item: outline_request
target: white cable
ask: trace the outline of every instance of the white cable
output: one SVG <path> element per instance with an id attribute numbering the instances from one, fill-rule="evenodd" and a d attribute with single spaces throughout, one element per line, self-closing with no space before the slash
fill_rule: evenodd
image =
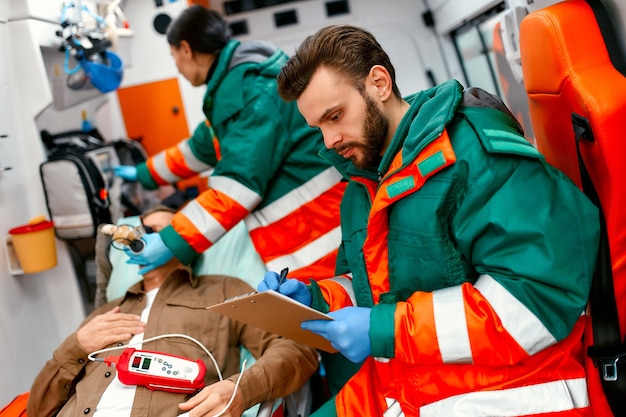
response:
<path id="1" fill-rule="evenodd" d="M 245 358 L 241 366 L 241 372 L 235 383 L 235 388 L 233 392 L 233 394 L 230 399 L 226 406 L 217 414 L 212 417 L 218 417 L 228 410 L 233 401 L 241 379 L 246 368 L 246 364 L 247 360 Z M 187 413 L 180 414 L 178 417 L 189 417 L 189 412 L 185 412 Z"/>
<path id="2" fill-rule="evenodd" d="M 241 366 L 241 370 L 240 374 L 237 379 L 233 393 L 229 401 L 226 405 L 219 413 L 212 417 L 218 417 L 224 414 L 228 409 L 231 405 L 234 399 L 234 397 L 236 393 L 241 379 L 244 373 L 246 365 L 247 359 L 244 359 L 244 360 Z"/>
<path id="3" fill-rule="evenodd" d="M 223 379 L 221 372 L 217 363 L 214 357 L 204 345 L 200 342 L 194 338 L 190 336 L 182 334 L 166 334 L 142 340 L 138 342 L 121 346 L 117 346 L 109 348 L 98 350 L 93 352 L 88 355 L 88 359 L 92 361 L 97 360 L 92 356 L 94 355 L 105 352 L 122 349 L 130 346 L 134 346 L 143 343 L 164 338 L 169 337 L 177 337 L 184 338 L 190 340 L 195 343 L 202 348 L 205 353 L 209 356 L 213 363 L 217 372 L 220 381 L 224 380 Z"/>

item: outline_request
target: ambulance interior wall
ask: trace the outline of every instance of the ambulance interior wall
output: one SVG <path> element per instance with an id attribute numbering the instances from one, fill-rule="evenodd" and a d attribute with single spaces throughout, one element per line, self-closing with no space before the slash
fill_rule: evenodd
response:
<path id="1" fill-rule="evenodd" d="M 51 9 L 47 0 L 33 1 L 11 0 L 0 2 L 0 73 L 0 167 L 12 167 L 7 171 L 0 172 L 0 235 L 1 241 L 0 272 L 0 356 L 3 360 L 3 369 L 0 373 L 0 404 L 8 403 L 19 393 L 29 390 L 34 377 L 51 355 L 53 350 L 84 318 L 84 308 L 68 250 L 63 242 L 56 241 L 58 264 L 53 269 L 33 274 L 11 275 L 4 243 L 9 229 L 26 223 L 33 217 L 47 213 L 38 168 L 45 156 L 35 120 L 40 113 L 51 104 L 51 97 L 40 52 L 41 45 L 49 45 L 54 41 L 56 25 L 49 16 L 42 16 L 43 11 Z"/>

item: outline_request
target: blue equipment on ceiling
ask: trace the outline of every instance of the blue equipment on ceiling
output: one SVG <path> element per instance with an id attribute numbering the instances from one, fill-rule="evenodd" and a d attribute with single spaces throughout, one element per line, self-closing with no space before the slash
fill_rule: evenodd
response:
<path id="1" fill-rule="evenodd" d="M 66 1 L 63 5 L 60 22 L 62 28 L 57 31 L 57 35 L 63 38 L 63 49 L 65 53 L 65 60 L 64 69 L 68 76 L 67 87 L 77 90 L 93 86 L 103 93 L 107 93 L 115 90 L 120 86 L 123 75 L 123 62 L 119 55 L 109 49 L 112 43 L 106 34 L 107 22 L 100 16 L 92 11 L 80 1 Z M 88 28 L 83 19 L 83 14 L 93 19 L 91 27 Z M 69 64 L 71 56 L 79 63 L 71 69 Z M 70 17 L 73 10 L 74 18 Z"/>

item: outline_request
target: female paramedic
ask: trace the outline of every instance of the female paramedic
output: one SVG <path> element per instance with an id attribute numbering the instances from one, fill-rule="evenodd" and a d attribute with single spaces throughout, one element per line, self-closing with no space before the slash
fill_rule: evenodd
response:
<path id="1" fill-rule="evenodd" d="M 289 267 L 292 277 L 298 277 L 307 282 L 309 278 L 333 275 L 337 250 L 340 243 L 339 220 L 339 203 L 345 186 L 339 173 L 317 154 L 323 142 L 319 131 L 308 126 L 293 103 L 287 104 L 277 95 L 276 76 L 287 59 L 286 54 L 271 44 L 261 41 L 240 42 L 231 38 L 227 22 L 214 11 L 196 5 L 184 10 L 168 28 L 167 39 L 179 72 L 194 86 L 207 85 L 203 106 L 206 120 L 199 124 L 191 137 L 156 155 L 137 167 L 122 166 L 115 169 L 118 175 L 128 180 L 138 180 L 145 188 L 152 189 L 214 168 L 207 182 L 209 188 L 176 215 L 171 225 L 147 241 L 147 248 L 141 254 L 130 254 L 131 261 L 144 266 L 142 272 L 152 269 L 175 257 L 185 264 L 210 247 L 226 232 L 244 218 L 254 246 L 269 269 Z"/>
<path id="2" fill-rule="evenodd" d="M 335 262 L 341 239 L 339 213 L 339 206 L 346 184 L 337 170 L 317 154 L 324 144 L 320 131 L 309 127 L 294 103 L 286 103 L 278 96 L 276 77 L 288 58 L 285 53 L 269 43 L 257 40 L 242 43 L 231 38 L 227 22 L 216 12 L 197 5 L 186 9 L 168 26 L 167 39 L 178 70 L 194 86 L 206 85 L 203 107 L 206 120 L 199 124 L 191 137 L 156 155 L 137 167 L 121 166 L 115 172 L 126 180 L 137 180 L 146 188 L 151 189 L 189 177 L 214 167 L 208 181 L 208 188 L 176 214 L 170 225 L 157 234 L 146 235 L 146 248 L 139 254 L 128 252 L 131 262 L 142 266 L 141 274 L 165 263 L 174 256 L 187 265 L 200 253 L 211 247 L 224 234 L 244 219 L 254 246 L 269 271 L 289 267 L 290 276 L 308 283 L 310 278 L 319 279 L 334 276 Z M 351 375 L 359 366 L 346 362 L 339 367 L 332 359 L 344 360 L 339 354 L 332 357 L 323 354 L 331 393 L 342 384 L 343 378 L 336 375 L 338 368 Z"/>

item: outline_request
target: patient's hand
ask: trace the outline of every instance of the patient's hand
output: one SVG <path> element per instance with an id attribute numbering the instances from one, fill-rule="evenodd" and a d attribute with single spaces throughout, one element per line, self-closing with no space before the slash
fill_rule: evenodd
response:
<path id="1" fill-rule="evenodd" d="M 179 404 L 179 408 L 184 411 L 189 411 L 189 417 L 205 417 L 213 416 L 222 411 L 229 401 L 232 396 L 235 389 L 235 383 L 229 380 L 224 380 L 206 387 L 193 397 L 183 403 Z M 220 416 L 235 417 L 241 417 L 244 411 L 243 406 L 243 396 L 240 390 L 237 389 L 233 402 L 225 412 Z"/>
<path id="2" fill-rule="evenodd" d="M 117 307 L 105 313 L 96 316 L 80 328 L 76 334 L 76 338 L 79 345 L 85 352 L 90 353 L 94 351 L 102 349 L 111 344 L 118 342 L 127 341 L 135 334 L 143 333 L 145 329 L 145 323 L 140 321 L 140 315 L 120 313 L 120 307 Z"/>

